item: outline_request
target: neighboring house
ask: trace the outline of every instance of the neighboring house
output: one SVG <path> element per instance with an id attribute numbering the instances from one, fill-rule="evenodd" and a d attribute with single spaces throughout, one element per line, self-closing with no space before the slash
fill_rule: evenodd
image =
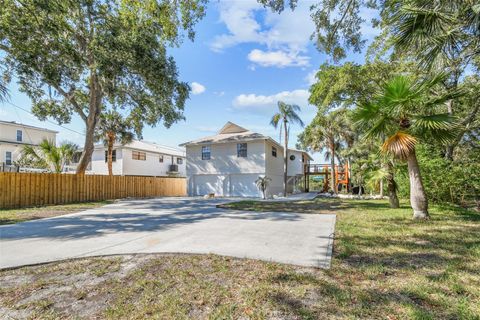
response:
<path id="1" fill-rule="evenodd" d="M 22 149 L 24 145 L 31 145 L 36 146 L 44 139 L 51 141 L 56 142 L 56 134 L 59 132 L 43 128 L 13 122 L 3 121 L 0 120 L 0 166 L 9 166 L 14 165 L 14 162 L 18 160 L 21 156 Z"/>
<path id="2" fill-rule="evenodd" d="M 186 147 L 188 188 L 188 194 L 193 197 L 213 193 L 218 196 L 236 196 L 257 197 L 262 196 L 255 183 L 259 176 L 266 176 L 272 179 L 267 189 L 267 194 L 270 198 L 274 195 L 283 195 L 283 176 L 284 168 L 283 147 L 270 137 L 243 128 L 231 122 L 227 122 L 217 135 L 207 137 L 181 144 Z M 297 150 L 288 150 L 288 173 L 289 179 L 287 191 L 291 193 L 301 191 L 301 181 L 304 176 L 304 165 L 308 164 L 311 158 L 306 152 Z"/>
<path id="3" fill-rule="evenodd" d="M 115 143 L 112 156 L 113 160 L 112 167 L 114 175 L 160 176 L 186 176 L 185 152 L 178 149 L 149 142 L 135 140 L 126 145 L 116 144 Z M 97 144 L 92 155 L 91 168 L 89 173 L 98 174 L 108 174 L 107 159 L 107 148 L 102 144 Z"/>

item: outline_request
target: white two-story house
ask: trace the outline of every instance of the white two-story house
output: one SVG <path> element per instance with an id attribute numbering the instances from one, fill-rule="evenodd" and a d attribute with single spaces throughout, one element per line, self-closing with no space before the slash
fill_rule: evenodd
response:
<path id="1" fill-rule="evenodd" d="M 186 173 L 185 155 L 185 151 L 170 147 L 150 142 L 135 140 L 126 145 L 116 144 L 115 143 L 112 156 L 112 170 L 114 175 L 156 176 L 176 176 L 185 177 Z M 97 144 L 92 155 L 92 159 L 90 169 L 88 173 L 99 174 L 108 174 L 107 157 L 107 148 L 102 144 Z"/>
<path id="2" fill-rule="evenodd" d="M 227 122 L 217 135 L 202 138 L 182 144 L 186 149 L 187 166 L 188 192 L 189 196 L 200 196 L 213 193 L 217 196 L 227 196 L 260 197 L 261 193 L 255 183 L 259 176 L 266 176 L 272 179 L 267 189 L 267 196 L 282 195 L 283 191 L 284 154 L 283 147 L 270 137 L 250 131 L 231 122 Z M 297 150 L 288 150 L 288 177 L 287 192 L 301 191 L 300 181 L 304 175 L 304 166 L 312 159 L 306 152 Z"/>
<path id="3" fill-rule="evenodd" d="M 55 143 L 57 131 L 47 129 L 23 124 L 14 122 L 2 121 L 0 119 L 0 166 L 2 166 L 1 170 L 5 168 L 5 166 L 12 166 L 21 156 L 22 149 L 24 145 L 38 145 L 44 138 Z"/>

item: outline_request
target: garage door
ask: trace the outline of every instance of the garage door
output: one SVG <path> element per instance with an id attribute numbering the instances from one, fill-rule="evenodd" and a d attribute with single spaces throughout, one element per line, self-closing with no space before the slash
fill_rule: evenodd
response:
<path id="1" fill-rule="evenodd" d="M 258 178 L 258 174 L 247 174 L 243 175 L 230 175 L 231 191 L 231 196 L 250 197 L 260 197 L 260 192 L 255 183 L 256 179 Z"/>
<path id="2" fill-rule="evenodd" d="M 202 196 L 211 193 L 213 193 L 218 196 L 222 196 L 224 195 L 223 191 L 223 187 L 225 178 L 225 176 L 211 175 L 195 175 L 193 181 L 193 191 L 194 189 L 193 195 L 198 196 Z"/>

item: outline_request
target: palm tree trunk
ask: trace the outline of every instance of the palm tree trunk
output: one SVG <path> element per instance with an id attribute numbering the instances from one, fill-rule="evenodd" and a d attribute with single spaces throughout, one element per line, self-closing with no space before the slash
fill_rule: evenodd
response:
<path id="1" fill-rule="evenodd" d="M 425 193 L 418 163 L 414 149 L 407 157 L 408 168 L 410 184 L 410 199 L 411 205 L 414 211 L 413 216 L 414 219 L 429 219 L 428 206 L 428 201 Z"/>
<path id="2" fill-rule="evenodd" d="M 115 138 L 114 134 L 113 133 L 109 133 L 107 134 L 108 138 L 107 155 L 107 161 L 109 177 L 113 175 L 113 170 L 112 166 L 113 162 L 113 146 Z"/>
<path id="3" fill-rule="evenodd" d="M 399 200 L 397 194 L 397 190 L 396 183 L 394 179 L 393 165 L 389 162 L 388 164 L 387 162 L 387 171 L 388 173 L 386 178 L 389 197 L 389 203 L 391 208 L 399 208 Z"/>
<path id="4" fill-rule="evenodd" d="M 335 142 L 332 138 L 330 145 L 331 151 L 331 187 L 334 193 L 336 194 L 337 192 L 335 174 Z"/>
<path id="5" fill-rule="evenodd" d="M 284 197 L 288 196 L 287 195 L 287 189 L 288 171 L 287 173 L 288 167 L 288 139 L 287 124 L 287 120 L 288 119 L 284 118 Z"/>

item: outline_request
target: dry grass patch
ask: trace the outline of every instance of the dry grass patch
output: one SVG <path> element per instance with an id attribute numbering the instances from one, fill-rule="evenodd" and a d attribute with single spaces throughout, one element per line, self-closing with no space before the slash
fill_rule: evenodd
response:
<path id="1" fill-rule="evenodd" d="M 405 206 L 394 211 L 383 201 L 361 201 L 325 199 L 293 203 L 296 212 L 337 213 L 336 236 L 332 268 L 328 270 L 311 269 L 252 260 L 237 259 L 210 255 L 131 255 L 116 257 L 93 258 L 55 263 L 0 272 L 0 313 L 21 317 L 44 318 L 63 318 L 67 317 L 125 319 L 141 319 L 153 317 L 163 319 L 470 319 L 480 319 L 480 221 L 480 214 L 453 207 L 435 207 L 431 210 L 432 220 L 424 222 L 411 220 L 411 210 Z M 242 202 L 231 205 L 238 209 L 255 207 L 258 211 L 287 211 L 288 203 Z"/>
<path id="2" fill-rule="evenodd" d="M 0 225 L 12 224 L 26 221 L 39 219 L 53 217 L 77 212 L 89 209 L 100 207 L 107 204 L 114 202 L 112 201 L 102 201 L 98 202 L 94 202 L 80 203 L 61 205 L 55 205 L 17 209 L 0 209 Z"/>

